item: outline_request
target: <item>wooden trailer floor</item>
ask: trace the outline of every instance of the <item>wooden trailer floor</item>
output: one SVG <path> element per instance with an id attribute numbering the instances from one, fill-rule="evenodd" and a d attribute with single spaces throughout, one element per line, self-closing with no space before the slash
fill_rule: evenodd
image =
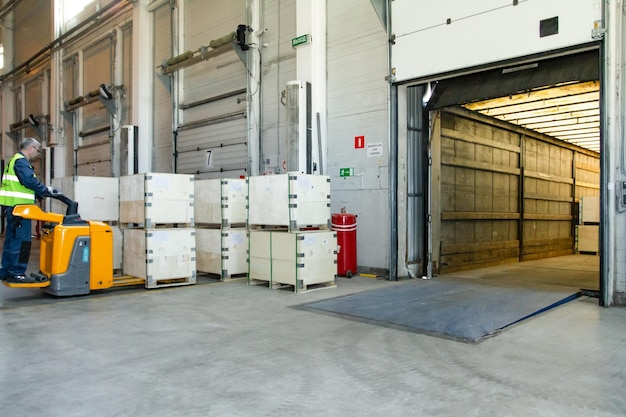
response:
<path id="1" fill-rule="evenodd" d="M 441 275 L 442 278 L 458 278 L 478 280 L 482 282 L 496 282 L 504 284 L 532 287 L 549 285 L 577 289 L 599 290 L 599 256 L 593 255 L 568 255 L 553 258 L 549 258 L 477 269 L 450 273 Z"/>

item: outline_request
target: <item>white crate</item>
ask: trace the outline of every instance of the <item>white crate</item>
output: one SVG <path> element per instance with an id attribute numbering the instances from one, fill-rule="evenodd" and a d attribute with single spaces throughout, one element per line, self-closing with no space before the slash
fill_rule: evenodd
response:
<path id="1" fill-rule="evenodd" d="M 271 238 L 272 232 L 260 231 L 255 231 L 251 230 L 249 233 L 249 279 L 251 278 L 264 281 L 271 281 L 272 276 L 271 261 Z"/>
<path id="2" fill-rule="evenodd" d="M 70 199 L 79 202 L 78 211 L 82 218 L 86 220 L 111 221 L 119 221 L 119 178 L 84 176 L 73 177 L 55 178 L 51 180 L 51 185 L 59 190 Z M 67 207 L 64 203 L 50 197 L 51 205 L 51 211 L 55 213 L 65 214 Z"/>
<path id="3" fill-rule="evenodd" d="M 223 227 L 227 227 L 237 224 L 244 224 L 247 220 L 247 203 L 248 187 L 246 179 L 210 179 L 194 181 L 194 205 L 195 211 L 194 218 L 196 224 L 214 224 Z"/>
<path id="4" fill-rule="evenodd" d="M 599 253 L 599 226 L 595 225 L 576 225 L 577 235 L 577 248 L 578 252 L 586 252 Z"/>
<path id="5" fill-rule="evenodd" d="M 271 286 L 278 284 L 292 285 L 295 292 L 307 289 L 310 285 L 319 284 L 334 284 L 337 271 L 337 245 L 336 232 L 330 231 L 312 231 L 292 233 L 277 231 L 270 231 L 250 230 L 249 235 L 250 241 L 249 270 L 249 279 L 269 282 Z"/>
<path id="6" fill-rule="evenodd" d="M 123 229 L 124 243 L 123 274 L 146 279 L 146 287 L 151 288 L 167 285 L 162 281 L 173 280 L 182 280 L 181 284 L 195 284 L 196 277 L 195 228 L 165 228 L 161 229 Z"/>
<path id="7" fill-rule="evenodd" d="M 256 176 L 249 178 L 249 216 L 248 221 L 250 225 L 260 225 L 287 226 L 292 230 L 308 226 L 330 226 L 330 182 L 328 176 L 289 173 L 278 175 Z"/>
<path id="8" fill-rule="evenodd" d="M 159 173 L 145 173 L 120 177 L 120 223 L 125 224 L 138 224 L 148 228 L 158 224 L 186 224 L 193 227 L 194 221 L 194 175 Z"/>
<path id="9" fill-rule="evenodd" d="M 247 233 L 247 229 L 206 229 L 196 228 L 196 258 L 197 270 L 203 272 L 220 275 L 221 278 L 231 278 L 235 275 L 246 274 L 248 269 L 247 262 L 247 252 L 248 246 Z"/>
<path id="10" fill-rule="evenodd" d="M 595 196 L 585 196 L 580 198 L 580 216 L 582 223 L 599 223 L 600 219 L 600 208 L 599 197 Z"/>
<path id="11" fill-rule="evenodd" d="M 121 271 L 123 266 L 122 262 L 123 258 L 123 235 L 122 231 L 119 226 L 113 225 L 109 227 L 111 227 L 113 236 L 113 269 Z"/>

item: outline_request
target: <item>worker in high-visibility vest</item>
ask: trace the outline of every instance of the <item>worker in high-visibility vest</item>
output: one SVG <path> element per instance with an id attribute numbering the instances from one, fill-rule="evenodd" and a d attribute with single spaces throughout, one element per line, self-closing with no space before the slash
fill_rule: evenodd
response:
<path id="1" fill-rule="evenodd" d="M 7 220 L 7 224 L 1 262 L 0 275 L 0 280 L 17 283 L 27 283 L 34 282 L 34 279 L 26 275 L 31 247 L 31 220 L 13 215 L 13 207 L 20 204 L 34 204 L 36 198 L 42 198 L 52 195 L 53 187 L 46 187 L 37 179 L 30 161 L 37 157 L 41 151 L 41 145 L 35 138 L 27 137 L 20 142 L 19 151 L 8 161 L 3 174 L 0 189 L 0 204 Z"/>

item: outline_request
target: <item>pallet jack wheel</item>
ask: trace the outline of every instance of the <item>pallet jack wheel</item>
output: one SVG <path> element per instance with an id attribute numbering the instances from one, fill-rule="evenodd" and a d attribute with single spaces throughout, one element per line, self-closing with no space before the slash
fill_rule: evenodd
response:
<path id="1" fill-rule="evenodd" d="M 346 277 L 348 278 L 352 278 L 353 274 L 354 273 L 350 270 L 349 269 L 346 273 Z"/>
<path id="2" fill-rule="evenodd" d="M 46 275 L 42 274 L 32 273 L 31 276 L 37 282 L 47 282 L 49 279 Z"/>

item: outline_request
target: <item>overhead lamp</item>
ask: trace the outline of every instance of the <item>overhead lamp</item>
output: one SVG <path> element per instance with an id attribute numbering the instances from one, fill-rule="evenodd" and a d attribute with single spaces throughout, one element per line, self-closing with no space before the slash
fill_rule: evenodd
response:
<path id="1" fill-rule="evenodd" d="M 112 92 L 111 92 L 107 86 L 104 83 L 99 86 L 99 93 L 102 98 L 107 99 L 111 99 L 113 96 Z"/>
<path id="2" fill-rule="evenodd" d="M 34 127 L 38 126 L 39 125 L 39 121 L 38 121 L 37 117 L 32 114 L 29 114 L 28 119 L 29 124 Z"/>
<path id="3" fill-rule="evenodd" d="M 236 41 L 238 45 L 241 49 L 242 51 L 246 51 L 250 49 L 250 47 L 247 43 L 247 32 L 251 32 L 251 28 L 249 26 L 245 25 L 238 25 L 236 32 Z"/>

